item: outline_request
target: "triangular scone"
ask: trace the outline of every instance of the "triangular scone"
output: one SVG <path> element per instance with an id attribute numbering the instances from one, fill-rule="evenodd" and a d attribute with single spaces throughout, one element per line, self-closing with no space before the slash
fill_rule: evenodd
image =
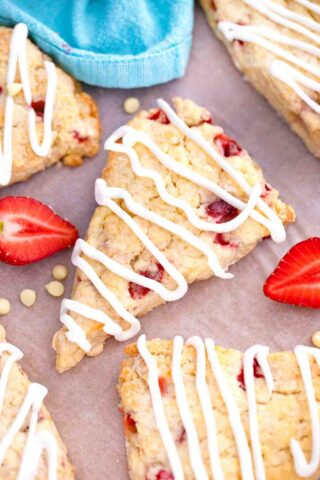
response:
<path id="1" fill-rule="evenodd" d="M 235 181 L 194 141 L 173 124 L 161 109 L 140 112 L 128 125 L 154 142 L 152 148 L 160 148 L 175 168 L 186 167 L 191 174 L 192 182 L 161 163 L 149 148 L 139 142 L 133 149 L 142 165 L 161 177 L 160 181 L 165 183 L 166 194 L 185 203 L 196 217 L 210 224 L 221 225 L 238 215 L 238 210 L 195 182 L 197 175 L 216 184 L 229 193 L 246 202 L 248 197 Z M 132 213 L 123 202 L 117 202 L 134 220 L 167 260 L 165 267 L 163 258 L 155 258 L 126 223 L 108 208 L 104 206 L 96 208 L 86 236 L 87 243 L 112 260 L 140 274 L 144 278 L 155 280 L 160 289 L 174 290 L 177 284 L 167 272 L 172 267 L 180 284 L 180 292 L 188 287 L 182 281 L 189 283 L 210 277 L 213 272 L 204 253 L 169 231 Z M 184 211 L 167 203 L 160 196 L 154 181 L 144 176 L 135 176 L 128 154 L 113 152 L 109 153 L 107 165 L 102 176 L 109 187 L 120 187 L 132 196 L 135 202 L 169 222 L 175 227 L 183 228 L 192 234 L 197 246 L 203 244 L 216 259 L 221 269 L 225 269 L 250 252 L 260 240 L 271 233 L 251 217 L 230 233 L 214 233 L 210 231 L 201 231 L 190 223 Z M 57 369 L 63 371 L 77 364 L 86 353 L 91 356 L 102 352 L 104 341 L 109 337 L 106 330 L 120 340 L 124 340 L 123 332 L 117 325 L 128 328 L 128 324 L 118 316 L 82 270 L 77 269 L 72 298 L 78 304 L 68 302 L 63 304 L 61 320 L 73 331 L 68 333 L 65 325 L 54 337 L 53 346 L 57 353 Z M 266 183 L 261 170 L 244 149 L 224 134 L 222 128 L 211 123 L 209 112 L 190 101 L 177 98 L 174 103 L 178 116 L 167 106 L 178 121 L 183 121 L 186 128 L 208 142 L 215 155 L 220 152 L 219 159 L 235 169 L 238 175 L 251 186 L 258 185 L 265 204 L 270 206 L 284 236 L 283 224 L 294 221 L 293 209 L 281 201 L 276 190 Z M 89 260 L 101 290 L 107 287 L 128 313 L 127 318 L 142 315 L 164 302 L 163 298 L 135 281 L 130 281 L 117 275 L 97 261 Z M 126 140 L 109 139 L 111 149 L 124 148 L 126 141 L 131 142 L 129 134 Z M 79 240 L 73 255 L 73 263 L 79 267 L 79 251 L 85 242 Z M 100 205 L 104 197 L 102 180 L 98 180 L 96 197 L 101 196 Z M 134 322 L 126 339 L 138 332 L 139 326 Z M 83 305 L 91 307 L 85 314 L 88 318 L 82 317 Z M 116 323 L 111 325 L 104 314 L 109 315 Z M 66 310 L 73 310 L 71 316 L 66 315 Z M 108 323 L 104 331 L 102 321 Z M 96 318 L 98 322 L 89 319 Z"/>
<path id="2" fill-rule="evenodd" d="M 154 340 L 147 343 L 142 335 L 137 344 L 125 348 L 129 357 L 123 361 L 118 387 L 121 399 L 120 409 L 123 414 L 130 476 L 131 480 L 216 479 L 233 480 L 237 479 L 294 480 L 301 478 L 318 479 L 320 474 L 319 427 L 320 399 L 320 351 L 314 348 L 298 346 L 294 352 L 269 353 L 268 347 L 253 346 L 243 354 L 237 350 L 215 347 L 212 340 L 203 341 L 198 337 L 194 337 L 184 344 L 182 337 L 176 337 L 174 341 Z"/>
<path id="3" fill-rule="evenodd" d="M 320 157 L 320 53 L 320 11 L 318 2 L 306 2 L 298 0 L 270 0 L 261 2 L 260 0 L 200 0 L 211 27 L 229 51 L 235 65 L 276 110 L 286 119 L 293 131 L 299 135 L 314 155 Z"/>
<path id="4" fill-rule="evenodd" d="M 66 480 L 74 479 L 74 473 L 73 468 L 68 459 L 66 449 L 58 433 L 51 417 L 42 401 L 48 392 L 45 387 L 36 383 L 30 383 L 27 376 L 17 362 L 24 355 L 18 348 L 6 342 L 4 328 L 0 326 L 0 451 L 0 480 L 24 480 L 33 478 L 37 480 L 45 480 L 49 479 Z"/>
<path id="5" fill-rule="evenodd" d="M 23 42 L 27 32 L 26 25 L 18 24 L 15 29 L 0 27 L 0 133 L 1 151 L 5 158 L 0 153 L 0 187 L 9 184 L 26 180 L 34 174 L 61 160 L 67 165 L 76 166 L 81 164 L 83 157 L 91 157 L 97 154 L 99 148 L 100 126 L 97 107 L 92 97 L 82 91 L 80 84 L 59 68 L 28 39 L 25 47 Z M 33 149 L 31 145 L 28 118 L 32 106 L 35 113 L 35 134 L 39 144 L 43 139 L 46 106 L 50 117 L 49 106 L 50 100 L 46 101 L 46 96 L 49 80 L 50 71 L 52 82 L 52 98 L 54 102 L 52 120 L 48 122 L 47 134 L 53 136 L 42 153 Z M 23 83 L 17 61 L 14 61 L 12 39 L 15 31 L 19 54 L 24 58 L 26 53 L 27 63 L 26 75 L 30 82 L 31 101 L 27 102 L 22 87 Z M 13 109 L 12 120 L 6 132 L 4 126 L 6 121 L 9 117 L 8 96 L 13 102 Z M 16 75 L 12 75 L 13 79 L 8 79 L 8 68 L 11 53 L 12 59 L 12 67 L 16 67 Z M 4 144 L 4 136 L 8 140 L 7 150 Z M 12 153 L 12 168 L 10 168 L 10 157 Z"/>

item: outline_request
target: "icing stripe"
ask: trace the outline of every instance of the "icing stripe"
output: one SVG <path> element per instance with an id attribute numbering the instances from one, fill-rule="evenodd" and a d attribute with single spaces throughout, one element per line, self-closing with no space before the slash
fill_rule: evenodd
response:
<path id="1" fill-rule="evenodd" d="M 320 92 L 320 82 L 316 81 L 290 65 L 293 64 L 301 68 L 303 71 L 320 78 L 320 68 L 305 60 L 302 56 L 294 55 L 287 50 L 280 47 L 277 43 L 283 44 L 292 47 L 320 58 L 320 49 L 309 42 L 302 41 L 274 31 L 263 26 L 251 25 L 241 25 L 225 21 L 221 21 L 218 25 L 218 29 L 228 41 L 239 40 L 246 42 L 252 42 L 273 53 L 276 57 L 280 57 L 283 60 L 272 60 L 269 67 L 270 72 L 273 76 L 287 85 L 313 110 L 317 113 L 320 113 L 320 105 L 307 94 L 300 85 L 308 88 L 315 92 Z M 320 45 L 320 36 L 313 32 L 320 32 L 320 24 L 316 21 L 273 2 L 270 0 L 242 0 L 249 6 L 276 23 L 288 29 L 301 34 L 316 43 Z M 320 14 L 320 7 L 307 0 L 294 0 L 298 3 L 316 13 Z"/>
<path id="2" fill-rule="evenodd" d="M 196 360 L 197 364 L 196 369 L 196 388 L 203 415 L 205 420 L 207 433 L 211 472 L 214 480 L 224 480 L 225 478 L 222 469 L 219 453 L 217 438 L 216 424 L 208 387 L 206 380 L 206 356 L 205 347 L 200 337 L 192 337 L 186 341 L 186 345 L 192 345 L 196 351 Z"/>
<path id="3" fill-rule="evenodd" d="M 306 393 L 310 413 L 312 436 L 312 449 L 310 462 L 307 461 L 299 443 L 295 439 L 291 439 L 291 449 L 293 457 L 294 457 L 295 469 L 298 475 L 304 478 L 310 477 L 311 475 L 315 474 L 320 464 L 320 433 L 319 410 L 312 381 L 311 370 L 308 355 L 313 356 L 319 368 L 320 368 L 320 350 L 315 348 L 302 346 L 297 346 L 295 349 L 295 353 L 300 370 Z"/>
<path id="4" fill-rule="evenodd" d="M 270 348 L 256 345 L 247 350 L 244 354 L 243 364 L 244 372 L 244 376 L 247 396 L 249 419 L 249 426 L 252 449 L 255 468 L 255 476 L 256 480 L 265 480 L 266 478 L 263 462 L 259 432 L 255 391 L 254 370 L 254 361 L 257 357 L 258 363 L 267 382 L 270 395 L 273 390 L 273 380 L 267 358 Z"/>
<path id="5" fill-rule="evenodd" d="M 146 339 L 145 335 L 141 335 L 138 340 L 137 345 L 139 352 L 145 363 L 148 369 L 148 382 L 156 423 L 158 428 L 165 448 L 168 456 L 175 480 L 183 480 L 184 478 L 183 470 L 176 446 L 170 431 L 166 418 L 163 406 L 159 384 L 159 379 L 157 363 L 154 357 L 150 353 L 146 345 Z"/>
<path id="6" fill-rule="evenodd" d="M 185 135 L 198 145 L 224 170 L 235 180 L 248 196 L 247 204 L 235 197 L 210 180 L 178 162 L 162 151 L 149 136 L 128 126 L 119 127 L 105 142 L 105 149 L 127 155 L 131 163 L 132 169 L 136 175 L 150 179 L 154 182 L 160 197 L 168 204 L 181 209 L 186 215 L 191 224 L 203 231 L 228 232 L 237 228 L 249 217 L 268 228 L 273 239 L 278 242 L 285 240 L 285 228 L 275 213 L 261 199 L 261 188 L 258 184 L 251 188 L 242 175 L 238 172 L 199 134 L 187 126 L 163 100 L 157 100 L 158 105 L 166 114 L 172 123 Z M 124 330 L 104 312 L 83 306 L 78 302 L 70 303 L 63 302 L 60 319 L 67 329 L 66 335 L 69 340 L 75 343 L 87 353 L 91 346 L 86 337 L 85 331 L 68 315 L 67 310 L 103 324 L 103 330 L 120 341 L 126 340 L 136 334 L 140 328 L 140 323 L 124 306 L 98 276 L 94 269 L 81 254 L 104 265 L 108 270 L 130 282 L 140 285 L 158 294 L 165 301 L 175 301 L 187 293 L 188 286 L 184 277 L 148 237 L 132 216 L 125 211 L 116 200 L 125 201 L 126 209 L 134 215 L 144 219 L 170 232 L 195 248 L 207 257 L 208 265 L 216 277 L 228 279 L 232 277 L 232 273 L 227 273 L 220 265 L 213 249 L 209 244 L 182 226 L 169 220 L 146 208 L 134 200 L 128 191 L 122 188 L 108 187 L 104 179 L 97 179 L 95 187 L 96 202 L 100 205 L 106 206 L 128 226 L 177 284 L 176 289 L 168 290 L 159 282 L 136 273 L 131 269 L 119 263 L 83 240 L 77 240 L 71 260 L 87 277 L 102 296 L 111 306 L 119 316 L 129 324 L 129 328 Z M 226 223 L 218 224 L 202 221 L 186 201 L 172 196 L 167 192 L 163 176 L 157 170 L 142 167 L 137 153 L 133 148 L 137 143 L 145 145 L 165 167 L 194 183 L 212 192 L 241 211 L 236 218 Z"/>
<path id="7" fill-rule="evenodd" d="M 240 413 L 235 399 L 232 393 L 227 380 L 225 376 L 217 355 L 214 342 L 210 339 L 206 339 L 205 342 L 206 350 L 211 368 L 219 389 L 221 395 L 223 399 L 227 409 L 230 424 L 236 444 L 239 457 L 242 478 L 246 480 L 255 480 L 253 469 L 251 454 L 246 435 L 242 422 Z"/>
<path id="8" fill-rule="evenodd" d="M 52 142 L 52 120 L 57 79 L 55 67 L 52 62 L 45 61 L 45 65 L 48 81 L 44 113 L 43 126 L 43 138 L 40 145 L 38 141 L 36 131 L 36 114 L 34 110 L 31 106 L 32 98 L 26 53 L 26 44 L 28 33 L 28 27 L 24 24 L 20 23 L 15 26 L 13 30 L 10 44 L 9 57 L 7 71 L 7 88 L 15 82 L 17 66 L 18 65 L 24 96 L 25 101 L 28 106 L 28 128 L 30 145 L 35 154 L 42 157 L 49 154 Z M 5 107 L 3 137 L 3 149 L 0 145 L 0 185 L 6 185 L 10 183 L 12 172 L 12 131 L 14 103 L 14 97 L 7 95 L 5 103 Z"/>
<path id="9" fill-rule="evenodd" d="M 205 345 L 199 337 L 191 337 L 185 344 L 194 346 L 196 357 L 196 388 L 207 431 L 211 473 L 214 480 L 224 480 L 224 474 L 221 465 L 215 419 L 208 386 L 206 379 L 206 351 L 208 360 L 218 388 L 226 406 L 230 424 L 238 451 L 242 480 L 266 480 L 266 475 L 264 467 L 259 432 L 255 391 L 254 362 L 256 358 L 262 372 L 271 398 L 274 388 L 274 383 L 268 359 L 269 347 L 257 345 L 253 346 L 246 351 L 243 358 L 244 380 L 247 395 L 250 441 L 254 463 L 254 474 L 251 455 L 239 408 L 220 363 L 213 341 L 209 339 L 205 339 Z M 319 409 L 315 394 L 310 367 L 309 356 L 313 356 L 319 368 L 320 366 L 320 349 L 299 346 L 294 350 L 304 385 L 310 413 L 312 436 L 312 447 L 311 460 L 307 461 L 297 440 L 291 439 L 291 449 L 294 461 L 295 471 L 299 477 L 308 478 L 315 474 L 320 465 L 320 430 Z M 171 374 L 175 388 L 175 396 L 181 419 L 187 433 L 188 445 L 190 461 L 195 478 L 204 479 L 208 478 L 208 473 L 203 463 L 200 444 L 192 417 L 183 381 L 183 374 L 181 370 L 181 360 L 183 353 L 183 337 L 177 336 L 173 341 Z M 138 350 L 148 369 L 148 383 L 155 419 L 175 478 L 184 479 L 183 469 L 173 437 L 169 429 L 162 402 L 158 379 L 158 370 L 156 358 L 149 352 L 144 334 L 138 340 L 137 344 Z"/>
<path id="10" fill-rule="evenodd" d="M 173 341 L 172 366 L 172 378 L 174 385 L 177 405 L 183 425 L 187 434 L 188 448 L 191 466 L 195 476 L 196 480 L 207 480 L 208 478 L 201 456 L 200 446 L 196 430 L 188 403 L 186 392 L 184 387 L 183 376 L 181 370 L 181 360 L 183 345 L 183 338 L 179 336 L 176 336 Z"/>
<path id="11" fill-rule="evenodd" d="M 39 416 L 39 412 L 44 398 L 47 394 L 47 389 L 42 385 L 35 383 L 31 383 L 16 416 L 0 441 L 0 466 L 4 463 L 6 454 L 16 436 L 29 417 L 28 430 L 27 438 L 18 472 L 17 480 L 21 480 L 32 479 L 36 477 L 38 465 L 43 451 L 47 451 L 48 461 L 48 480 L 57 480 L 57 467 L 58 449 L 56 440 L 50 432 L 40 431 L 36 431 Z M 2 368 L 0 380 L 0 415 L 1 415 L 10 372 L 14 363 L 23 357 L 22 352 L 14 346 L 3 341 L 0 345 L 0 357 L 4 354 L 8 355 Z"/>

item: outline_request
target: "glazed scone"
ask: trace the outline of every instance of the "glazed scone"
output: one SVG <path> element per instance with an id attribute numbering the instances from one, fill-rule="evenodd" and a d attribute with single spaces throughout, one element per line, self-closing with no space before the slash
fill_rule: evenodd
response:
<path id="1" fill-rule="evenodd" d="M 293 352 L 269 353 L 268 347 L 254 346 L 243 354 L 239 351 L 214 346 L 213 342 L 194 337 L 184 344 L 182 337 L 176 337 L 174 341 L 154 340 L 146 342 L 143 335 L 137 343 L 126 348 L 127 358 L 123 361 L 118 387 L 121 400 L 120 410 L 123 414 L 130 478 L 134 480 L 212 479 L 243 480 L 296 480 L 300 478 L 317 479 L 320 473 L 318 442 L 317 438 L 312 438 L 312 426 L 318 433 L 320 406 L 320 350 L 300 346 Z M 296 451 L 301 445 L 302 455 L 296 466 L 294 460 L 298 456 Z M 267 374 L 271 373 L 271 385 L 268 389 Z M 313 465 L 306 468 L 300 464 L 311 462 L 311 456 Z M 307 398 L 306 391 L 310 391 L 311 405 Z M 310 413 L 312 408 L 314 412 L 311 422 Z M 300 369 L 300 363 L 305 365 Z"/>
<path id="2" fill-rule="evenodd" d="M 61 160 L 67 165 L 72 166 L 80 165 L 84 157 L 91 157 L 97 154 L 99 148 L 100 126 L 97 107 L 93 99 L 81 89 L 80 85 L 72 78 L 58 67 L 53 65 L 49 58 L 39 50 L 39 48 L 28 39 L 24 47 L 23 39 L 27 32 L 26 25 L 20 24 L 13 29 L 0 26 L 0 138 L 1 144 L 0 167 L 1 171 L 0 180 L 0 187 L 26 180 L 34 174 Z M 28 118 L 31 108 L 36 113 L 35 120 L 35 135 L 39 143 L 43 141 L 45 113 L 46 106 L 48 106 L 48 117 L 50 117 L 50 109 L 45 100 L 49 79 L 46 63 L 50 62 L 52 84 L 57 83 L 52 88 L 53 109 L 52 120 L 48 122 L 48 135 L 52 134 L 52 142 L 48 141 L 48 148 L 40 155 L 34 151 L 29 137 Z M 12 41 L 14 30 L 21 57 L 26 54 L 27 62 L 26 74 L 29 78 L 31 93 L 31 101 L 27 102 L 22 88 L 27 82 L 23 82 L 18 65 L 13 56 L 14 48 Z M 16 67 L 16 73 L 12 75 L 13 79 L 8 82 L 8 64 L 11 57 L 12 68 Z M 8 97 L 10 102 L 13 98 L 13 113 L 9 114 Z M 10 116 L 11 122 L 5 134 L 4 124 Z M 6 178 L 2 177 L 6 168 L 8 170 Z M 12 154 L 12 168 L 10 168 L 10 158 Z M 9 146 L 5 147 L 5 137 Z"/>
<path id="3" fill-rule="evenodd" d="M 210 25 L 220 40 L 224 43 L 236 66 L 254 86 L 287 121 L 291 127 L 302 139 L 315 156 L 320 157 L 320 63 L 319 36 L 320 24 L 320 10 L 317 2 L 305 2 L 298 0 L 266 0 L 262 2 L 258 0 L 200 0 Z"/>
<path id="4" fill-rule="evenodd" d="M 19 349 L 6 342 L 4 328 L 0 325 L 0 375 L 1 379 L 0 386 L 0 480 L 25 480 L 31 478 L 38 480 L 46 480 L 50 478 L 60 480 L 74 480 L 74 470 L 67 457 L 67 452 L 50 415 L 42 401 L 47 393 L 46 388 L 39 384 L 30 382 L 27 376 L 17 362 L 23 355 Z"/>
<path id="5" fill-rule="evenodd" d="M 189 100 L 175 98 L 174 103 L 177 114 L 164 102 L 171 120 L 163 110 L 142 111 L 129 124 L 130 133 L 121 140 L 117 135 L 122 135 L 123 129 L 107 140 L 107 148 L 111 150 L 106 167 L 96 185 L 96 197 L 100 205 L 96 210 L 90 223 L 85 242 L 81 240 L 77 242 L 73 256 L 73 263 L 78 266 L 72 296 L 73 303 L 69 301 L 63 304 L 62 320 L 71 331 L 64 326 L 54 337 L 53 346 L 57 353 L 57 369 L 63 371 L 77 364 L 86 354 L 92 356 L 102 352 L 104 341 L 112 335 L 119 340 L 126 340 L 138 332 L 139 325 L 136 319 L 167 300 L 174 300 L 182 297 L 190 283 L 208 278 L 214 274 L 223 277 L 226 269 L 251 251 L 261 239 L 270 235 L 270 231 L 262 224 L 250 217 L 230 232 L 203 231 L 205 227 L 224 229 L 227 223 L 238 218 L 239 210 L 199 184 L 208 181 L 232 195 L 232 200 L 247 202 L 248 196 L 234 179 L 193 139 L 187 136 L 195 134 L 207 144 L 218 161 L 223 162 L 252 187 L 259 185 L 263 206 L 272 215 L 283 240 L 285 236 L 283 225 L 294 221 L 294 210 L 279 199 L 278 192 L 267 183 L 261 170 L 245 150 L 223 132 L 222 128 L 214 124 L 208 111 Z M 110 207 L 106 207 L 105 195 L 113 196 L 116 192 L 112 187 L 120 187 L 119 195 L 130 195 L 136 208 L 143 207 L 147 213 L 132 212 L 128 203 L 118 199 Z M 135 174 L 127 153 L 116 151 L 128 148 L 131 155 L 138 156 L 138 161 L 144 169 L 139 176 Z M 140 229 L 140 238 L 115 210 L 117 205 L 121 207 L 120 215 L 127 215 Z M 123 276 L 101 262 L 109 261 L 128 268 Z M 84 257 L 78 254 L 89 246 L 95 249 L 93 255 L 100 256 L 99 261 L 94 260 L 89 251 Z M 150 149 L 160 149 L 165 156 L 166 167 Z M 144 135 L 134 147 L 130 147 L 133 132 Z M 147 235 L 155 250 L 151 253 L 147 244 L 143 242 L 141 234 Z M 202 224 L 196 228 L 187 216 L 187 206 L 197 222 Z M 113 303 L 118 302 L 118 315 L 106 299 L 113 295 Z M 187 241 L 180 233 L 181 229 L 193 238 Z M 140 279 L 129 278 L 132 272 L 140 273 Z M 154 284 L 143 285 L 137 282 L 146 280 Z M 184 126 L 178 128 L 174 122 L 182 122 Z M 162 227 L 163 219 L 171 225 Z M 150 291 L 157 286 L 161 293 Z M 147 149 L 143 141 L 152 142 Z M 72 309 L 71 315 L 66 317 L 66 311 Z M 83 305 L 91 308 L 84 313 Z M 149 175 L 157 179 L 158 187 Z M 149 214 L 158 217 L 147 220 Z M 87 267 L 83 268 L 83 261 L 88 261 Z M 91 274 L 84 271 L 91 266 Z M 179 207 L 173 205 L 176 201 L 180 202 Z M 185 133 L 179 128 L 188 128 Z M 166 194 L 169 201 L 163 201 Z M 180 207 L 181 201 L 185 210 Z"/>

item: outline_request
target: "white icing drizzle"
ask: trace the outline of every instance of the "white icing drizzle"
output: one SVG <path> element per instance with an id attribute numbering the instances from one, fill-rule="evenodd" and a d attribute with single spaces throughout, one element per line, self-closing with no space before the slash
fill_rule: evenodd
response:
<path id="1" fill-rule="evenodd" d="M 156 423 L 165 447 L 170 463 L 175 480 L 184 480 L 183 468 L 178 453 L 177 448 L 170 431 L 163 406 L 159 384 L 159 379 L 157 363 L 154 357 L 150 353 L 147 347 L 145 335 L 141 335 L 138 340 L 137 345 L 140 354 L 143 359 L 144 360 L 148 370 L 148 382 Z"/>
<path id="2" fill-rule="evenodd" d="M 320 92 L 320 82 L 306 75 L 289 64 L 292 64 L 313 75 L 317 78 L 320 78 L 320 68 L 311 64 L 299 56 L 293 54 L 276 44 L 277 43 L 290 46 L 319 58 L 320 58 L 320 48 L 308 42 L 302 41 L 277 32 L 263 26 L 249 25 L 241 25 L 226 21 L 222 21 L 217 25 L 220 31 L 228 41 L 238 40 L 255 43 L 273 53 L 278 59 L 272 60 L 269 68 L 272 75 L 293 89 L 298 96 L 313 110 L 317 113 L 320 113 L 320 105 L 311 98 L 304 90 L 301 85 L 315 92 Z M 320 24 L 316 21 L 282 6 L 270 0 L 242 0 L 248 5 L 277 24 L 301 34 L 317 44 L 320 44 L 320 35 L 313 32 L 320 32 Z M 320 7 L 307 0 L 294 0 L 319 15 Z"/>
<path id="3" fill-rule="evenodd" d="M 34 110 L 31 106 L 32 100 L 32 94 L 28 72 L 28 68 L 26 52 L 28 29 L 25 24 L 20 23 L 14 27 L 11 38 L 6 82 L 8 87 L 15 82 L 17 66 L 18 65 L 25 101 L 28 106 L 28 125 L 29 139 L 32 149 L 36 155 L 43 157 L 48 155 L 52 144 L 52 120 L 57 78 L 55 67 L 52 62 L 45 61 L 45 65 L 48 81 L 45 103 L 43 126 L 43 138 L 40 145 L 38 141 L 36 131 L 36 114 Z M 5 101 L 4 125 L 3 134 L 3 147 L 0 146 L 0 185 L 6 185 L 10 182 L 12 171 L 12 139 L 14 98 L 8 94 Z"/>
<path id="4" fill-rule="evenodd" d="M 179 336 L 176 336 L 173 341 L 172 366 L 172 378 L 175 390 L 176 400 L 181 419 L 187 435 L 188 447 L 191 466 L 195 476 L 196 480 L 207 480 L 208 478 L 204 464 L 201 457 L 200 445 L 198 440 L 197 431 L 193 421 L 192 414 L 189 407 L 183 380 L 183 374 L 181 370 L 181 361 L 183 346 L 183 338 Z"/>
<path id="5" fill-rule="evenodd" d="M 295 353 L 300 370 L 306 393 L 309 409 L 311 421 L 312 439 L 312 447 L 311 458 L 309 462 L 305 459 L 305 456 L 299 444 L 295 439 L 291 439 L 291 449 L 294 460 L 296 472 L 301 477 L 306 478 L 316 473 L 317 470 L 320 464 L 320 433 L 319 410 L 312 381 L 311 370 L 309 360 L 309 356 L 313 356 L 319 368 L 320 368 L 320 350 L 316 348 L 301 346 L 297 346 L 295 349 Z"/>
<path id="6" fill-rule="evenodd" d="M 105 148 L 111 151 L 126 154 L 130 161 L 134 174 L 153 180 L 159 194 L 163 201 L 182 210 L 192 225 L 200 230 L 219 233 L 232 231 L 237 228 L 249 217 L 266 227 L 275 241 L 279 242 L 285 240 L 285 230 L 280 220 L 270 207 L 261 199 L 261 187 L 257 184 L 252 189 L 240 173 L 235 170 L 200 134 L 189 128 L 163 100 L 158 100 L 158 105 L 166 114 L 170 120 L 180 131 L 197 144 L 235 180 L 248 196 L 248 203 L 244 202 L 222 189 L 219 185 L 178 162 L 163 152 L 149 136 L 128 126 L 119 127 L 105 142 Z M 161 216 L 135 201 L 127 190 L 108 186 L 104 180 L 97 178 L 95 186 L 95 197 L 98 204 L 107 207 L 129 227 L 158 262 L 177 284 L 175 289 L 169 290 L 156 280 L 145 277 L 122 265 L 82 239 L 77 241 L 72 257 L 72 262 L 85 274 L 102 296 L 129 326 L 126 330 L 122 328 L 104 312 L 92 308 L 75 301 L 63 300 L 60 319 L 67 328 L 67 338 L 76 344 L 86 352 L 90 351 L 91 345 L 87 340 L 85 332 L 68 313 L 68 310 L 103 324 L 104 332 L 114 336 L 119 341 L 123 341 L 137 334 L 140 328 L 140 323 L 124 306 L 103 282 L 90 264 L 82 255 L 98 262 L 112 272 L 128 281 L 145 287 L 156 293 L 165 301 L 174 301 L 184 296 L 188 288 L 185 278 L 148 237 L 132 216 L 123 209 L 116 200 L 124 200 L 127 211 L 170 232 L 198 250 L 207 258 L 208 264 L 214 275 L 225 279 L 232 278 L 232 274 L 225 272 L 219 263 L 214 251 L 208 243 L 192 233 L 188 229 Z M 154 169 L 143 167 L 134 146 L 138 143 L 145 145 L 165 167 L 196 184 L 208 190 L 241 211 L 236 218 L 225 223 L 217 224 L 201 220 L 186 201 L 173 196 L 167 191 L 163 176 Z"/>
<path id="7" fill-rule="evenodd" d="M 49 431 L 36 431 L 41 406 L 44 398 L 47 394 L 47 389 L 43 386 L 37 383 L 31 383 L 22 404 L 19 409 L 17 415 L 0 441 L 0 466 L 4 462 L 6 454 L 15 437 L 25 423 L 29 415 L 28 432 L 26 441 L 18 473 L 17 480 L 32 480 L 36 478 L 38 465 L 43 451 L 47 451 L 48 461 L 48 480 L 57 480 L 57 467 L 58 449 L 55 437 Z M 14 346 L 3 341 L 0 345 L 0 357 L 4 354 L 8 355 L 3 366 L 0 379 L 0 417 L 2 411 L 10 372 L 14 363 L 23 357 L 22 352 Z"/>
<path id="8" fill-rule="evenodd" d="M 257 407 L 255 394 L 254 363 L 256 359 L 262 371 L 271 398 L 274 387 L 274 383 L 268 359 L 269 348 L 264 346 L 256 345 L 250 348 L 244 353 L 243 364 L 248 407 L 250 441 L 254 463 L 254 469 L 249 445 L 236 401 L 221 365 L 212 340 L 206 338 L 205 343 L 198 337 L 192 337 L 185 343 L 194 347 L 196 355 L 196 388 L 207 431 L 211 473 L 214 480 L 224 480 L 224 474 L 221 465 L 215 419 L 208 386 L 206 379 L 206 355 L 219 390 L 227 409 L 230 423 L 238 451 L 242 480 L 265 480 L 266 476 L 263 461 L 257 416 Z M 319 410 L 312 381 L 309 356 L 313 356 L 320 368 L 320 351 L 315 348 L 299 346 L 295 349 L 296 358 L 300 368 L 310 412 L 312 435 L 312 451 L 310 463 L 306 459 L 297 440 L 291 439 L 291 449 L 294 460 L 295 469 L 298 476 L 308 478 L 314 474 L 320 466 L 320 429 Z M 173 340 L 172 361 L 172 376 L 177 404 L 181 419 L 187 434 L 190 462 L 195 478 L 204 479 L 208 478 L 208 473 L 202 459 L 200 446 L 185 390 L 181 368 L 181 359 L 183 352 L 183 337 L 177 336 Z M 145 363 L 148 370 L 148 383 L 155 419 L 175 478 L 183 479 L 184 475 L 176 444 L 170 431 L 165 414 L 158 380 L 159 376 L 156 358 L 149 352 L 144 334 L 138 340 L 137 344 L 138 350 Z"/>
<path id="9" fill-rule="evenodd" d="M 256 358 L 264 376 L 270 395 L 272 393 L 274 386 L 272 375 L 268 362 L 267 357 L 269 353 L 269 348 L 259 345 L 255 345 L 248 349 L 244 354 L 243 364 L 244 372 L 244 376 L 247 395 L 249 419 L 249 426 L 251 442 L 255 467 L 255 475 L 256 480 L 265 480 L 266 478 L 263 462 L 259 433 L 257 414 L 257 410 L 255 392 L 254 369 L 254 359 Z"/>
<path id="10" fill-rule="evenodd" d="M 217 438 L 216 424 L 209 391 L 206 379 L 206 353 L 203 341 L 198 337 L 192 337 L 187 340 L 186 344 L 194 347 L 196 351 L 196 388 L 205 421 L 207 433 L 211 472 L 214 480 L 224 480 L 225 478 L 222 468 L 219 453 Z"/>

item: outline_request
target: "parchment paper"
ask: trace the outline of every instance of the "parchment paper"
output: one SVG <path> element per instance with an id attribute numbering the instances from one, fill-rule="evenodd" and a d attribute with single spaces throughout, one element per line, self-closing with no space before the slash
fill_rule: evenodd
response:
<path id="1" fill-rule="evenodd" d="M 149 338 L 160 336 L 170 337 L 179 333 L 186 337 L 196 334 L 213 337 L 218 344 L 243 349 L 254 343 L 269 344 L 273 350 L 293 348 L 298 343 L 309 344 L 311 334 L 320 327 L 319 311 L 295 308 L 270 301 L 263 296 L 262 285 L 281 257 L 293 244 L 309 236 L 319 235 L 319 206 L 320 160 L 316 160 L 289 128 L 234 68 L 227 53 L 210 31 L 202 13 L 198 8 L 196 18 L 194 41 L 190 64 L 184 78 L 159 87 L 133 91 L 122 91 L 86 88 L 96 99 L 100 108 L 105 136 L 129 119 L 122 109 L 123 100 L 130 95 L 138 96 L 144 108 L 151 108 L 159 95 L 169 101 L 175 94 L 191 98 L 212 111 L 213 118 L 243 145 L 264 168 L 268 181 L 280 190 L 283 199 L 295 206 L 298 220 L 296 224 L 289 227 L 287 242 L 278 245 L 267 239 L 251 254 L 231 269 L 236 278 L 228 281 L 214 279 L 193 285 L 184 299 L 158 308 L 142 319 L 143 329 Z M 51 347 L 52 334 L 59 328 L 59 313 L 60 301 L 49 296 L 43 287 L 51 278 L 51 268 L 58 263 L 66 264 L 71 271 L 66 286 L 66 296 L 70 294 L 73 272 L 70 262 L 71 251 L 67 251 L 34 265 L 22 268 L 0 265 L 0 297 L 8 297 L 12 304 L 12 313 L 0 320 L 6 326 L 8 339 L 24 351 L 23 365 L 32 380 L 41 382 L 50 388 L 46 403 L 67 446 L 79 480 L 128 479 L 121 417 L 117 409 L 118 400 L 116 385 L 124 345 L 112 340 L 108 342 L 103 354 L 93 359 L 86 359 L 77 367 L 61 376 L 54 370 L 54 353 Z M 30 195 L 49 204 L 79 227 L 81 235 L 84 234 L 94 208 L 94 181 L 100 174 L 105 162 L 105 154 L 102 150 L 99 156 L 77 169 L 55 167 L 35 176 L 25 184 L 19 184 L 1 191 L 0 195 Z M 34 288 L 38 293 L 38 301 L 30 310 L 19 303 L 19 293 L 24 288 Z"/>

